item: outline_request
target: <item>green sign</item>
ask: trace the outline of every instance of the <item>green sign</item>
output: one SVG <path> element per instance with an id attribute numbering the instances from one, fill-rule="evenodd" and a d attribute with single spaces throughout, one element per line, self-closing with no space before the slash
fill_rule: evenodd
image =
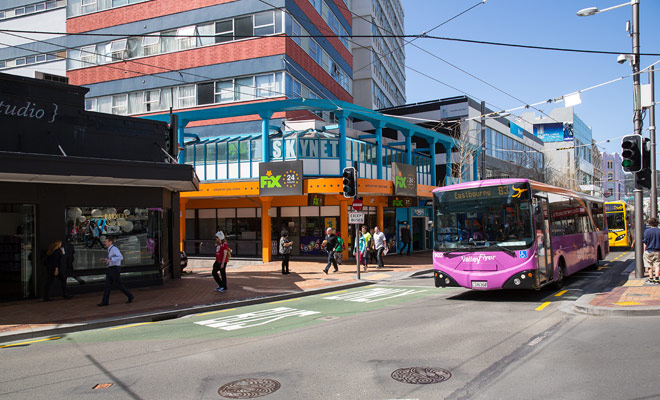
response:
<path id="1" fill-rule="evenodd" d="M 418 201 L 417 197 L 397 196 L 388 196 L 388 207 L 400 208 L 417 207 L 418 205 Z"/>
<path id="2" fill-rule="evenodd" d="M 301 160 L 299 161 L 295 161 L 262 163 L 259 164 L 259 196 L 278 196 L 303 195 L 303 164 Z"/>
<path id="3" fill-rule="evenodd" d="M 417 196 L 417 170 L 416 166 L 392 162 L 392 174 L 394 185 L 394 196 Z"/>

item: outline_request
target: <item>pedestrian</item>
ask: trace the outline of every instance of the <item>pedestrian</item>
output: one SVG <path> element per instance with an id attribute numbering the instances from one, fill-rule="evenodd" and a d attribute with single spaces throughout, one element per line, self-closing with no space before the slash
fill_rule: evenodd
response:
<path id="1" fill-rule="evenodd" d="M 64 299 L 68 299 L 72 298 L 66 294 L 66 278 L 64 270 L 66 268 L 63 262 L 63 255 L 62 242 L 58 240 L 51 243 L 46 253 L 47 257 L 46 262 L 46 278 L 44 288 L 43 301 L 51 301 L 50 296 L 50 288 L 54 279 L 60 280 L 62 294 Z"/>
<path id="2" fill-rule="evenodd" d="M 649 271 L 649 278 L 646 283 L 660 284 L 660 228 L 658 228 L 659 222 L 657 218 L 653 217 L 648 220 L 649 229 L 648 227 L 644 232 L 643 240 L 644 246 L 644 261 Z"/>
<path id="3" fill-rule="evenodd" d="M 362 264 L 365 272 L 368 268 L 368 266 L 366 258 L 367 254 L 367 243 L 366 238 L 364 234 L 365 227 L 363 227 L 355 246 L 354 253 L 358 259 L 358 264 Z"/>
<path id="4" fill-rule="evenodd" d="M 93 248 L 94 244 L 97 243 L 103 248 L 103 244 L 100 239 L 100 233 L 101 233 L 100 229 L 97 224 L 93 221 L 92 221 L 89 226 L 90 233 L 91 239 L 91 243 L 89 244 L 89 248 Z"/>
<path id="5" fill-rule="evenodd" d="M 336 237 L 337 235 L 337 240 L 338 244 L 335 251 L 335 259 L 338 265 L 343 265 L 343 252 L 345 248 L 345 243 L 341 236 L 339 232 L 337 232 Z"/>
<path id="6" fill-rule="evenodd" d="M 105 289 L 101 303 L 97 304 L 99 306 L 108 306 L 110 293 L 113 287 L 116 287 L 127 296 L 127 303 L 132 303 L 134 299 L 134 295 L 122 284 L 120 276 L 121 274 L 121 261 L 124 259 L 118 247 L 114 243 L 115 239 L 107 235 L 104 242 L 108 252 L 107 258 L 100 258 L 99 261 L 103 262 L 107 265 L 105 283 Z"/>
<path id="7" fill-rule="evenodd" d="M 337 237 L 333 232 L 332 228 L 326 228 L 326 235 L 322 243 L 322 247 L 328 252 L 328 261 L 326 266 L 323 271 L 327 275 L 331 264 L 333 264 L 334 268 L 334 272 L 338 272 L 338 267 L 337 262 L 335 258 L 336 249 L 338 244 Z"/>
<path id="8" fill-rule="evenodd" d="M 293 242 L 288 239 L 289 233 L 284 229 L 281 233 L 280 243 L 279 250 L 282 257 L 282 274 L 289 274 L 289 259 L 291 250 L 291 246 L 293 246 Z"/>
<path id="9" fill-rule="evenodd" d="M 361 233 L 364 238 L 365 244 L 363 255 L 365 270 L 367 269 L 369 261 L 369 256 L 370 248 L 373 247 L 372 238 L 372 236 L 368 229 L 369 228 L 365 225 L 364 224 L 361 228 Z"/>
<path id="10" fill-rule="evenodd" d="M 73 277 L 80 285 L 86 284 L 84 280 L 75 274 L 73 266 L 75 257 L 75 249 L 73 243 L 73 239 L 71 235 L 67 235 L 63 247 L 64 260 L 65 272 L 65 277 L 69 276 Z"/>
<path id="11" fill-rule="evenodd" d="M 377 268 L 384 268 L 383 258 L 383 254 L 386 248 L 386 239 L 385 234 L 381 232 L 377 226 L 374 229 L 373 242 L 374 240 L 374 246 L 376 249 L 376 255 L 378 266 Z"/>
<path id="12" fill-rule="evenodd" d="M 229 259 L 229 253 L 230 251 L 223 232 L 218 230 L 215 236 L 216 244 L 216 260 L 213 266 L 212 274 L 214 279 L 218 285 L 214 290 L 218 292 L 222 292 L 227 290 L 226 264 Z M 218 274 L 219 271 L 220 277 Z"/>
<path id="13" fill-rule="evenodd" d="M 404 247 L 407 251 L 407 255 L 411 255 L 411 233 L 407 221 L 404 221 L 401 231 L 401 235 L 402 247 L 401 247 L 399 255 L 403 255 L 404 249 Z"/>

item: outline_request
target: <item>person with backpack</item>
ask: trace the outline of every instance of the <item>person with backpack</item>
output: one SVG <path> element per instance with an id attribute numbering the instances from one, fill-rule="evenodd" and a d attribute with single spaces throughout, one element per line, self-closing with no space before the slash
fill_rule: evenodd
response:
<path id="1" fill-rule="evenodd" d="M 285 230 L 281 231 L 281 236 L 279 246 L 279 251 L 282 256 L 282 275 L 289 274 L 289 259 L 291 251 L 291 246 L 293 246 L 293 242 L 288 239 L 289 233 Z"/>
<path id="2" fill-rule="evenodd" d="M 344 241 L 341 237 L 339 232 L 337 232 L 337 240 L 338 244 L 335 251 L 335 259 L 338 265 L 342 265 L 343 263 L 343 252 L 345 249 L 345 245 Z"/>

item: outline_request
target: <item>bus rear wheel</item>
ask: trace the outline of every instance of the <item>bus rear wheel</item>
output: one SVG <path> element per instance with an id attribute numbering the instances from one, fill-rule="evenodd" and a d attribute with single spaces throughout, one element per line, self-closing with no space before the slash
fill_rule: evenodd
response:
<path id="1" fill-rule="evenodd" d="M 563 288 L 564 282 L 564 275 L 565 275 L 563 262 L 561 260 L 558 265 L 558 272 L 557 270 L 558 275 L 557 279 L 553 284 L 553 288 L 557 290 L 559 290 Z"/>

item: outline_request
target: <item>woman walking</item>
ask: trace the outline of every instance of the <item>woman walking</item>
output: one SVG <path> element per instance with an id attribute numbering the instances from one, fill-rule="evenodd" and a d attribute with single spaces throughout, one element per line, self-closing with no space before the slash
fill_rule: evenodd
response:
<path id="1" fill-rule="evenodd" d="M 284 229 L 281 233 L 280 244 L 279 250 L 282 257 L 282 275 L 289 274 L 289 260 L 291 249 L 293 242 L 288 239 L 289 233 Z"/>
<path id="2" fill-rule="evenodd" d="M 216 244 L 216 260 L 213 266 L 212 274 L 214 279 L 219 286 L 213 290 L 220 292 L 227 290 L 226 266 L 229 256 L 229 248 L 226 242 L 224 233 L 222 231 L 218 231 L 215 236 Z M 220 271 L 220 277 L 218 274 Z"/>

